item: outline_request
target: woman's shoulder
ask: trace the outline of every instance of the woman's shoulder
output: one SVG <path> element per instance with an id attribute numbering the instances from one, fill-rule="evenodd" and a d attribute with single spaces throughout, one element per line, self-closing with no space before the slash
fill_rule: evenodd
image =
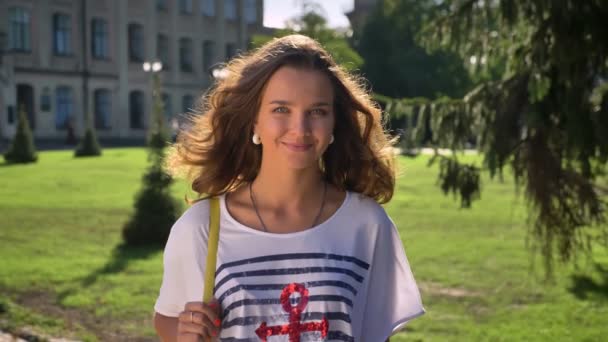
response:
<path id="1" fill-rule="evenodd" d="M 197 201 L 188 207 L 178 219 L 177 219 L 172 228 L 172 233 L 177 233 L 177 234 L 189 232 L 191 233 L 193 229 L 205 227 L 209 219 L 210 207 L 210 201 L 211 200 L 207 199 Z"/>
<path id="2" fill-rule="evenodd" d="M 377 202 L 372 198 L 361 193 L 355 192 L 349 192 L 349 197 L 350 204 L 348 207 L 350 212 L 349 215 L 355 215 L 358 217 L 378 223 L 391 223 L 390 218 L 383 207 Z"/>

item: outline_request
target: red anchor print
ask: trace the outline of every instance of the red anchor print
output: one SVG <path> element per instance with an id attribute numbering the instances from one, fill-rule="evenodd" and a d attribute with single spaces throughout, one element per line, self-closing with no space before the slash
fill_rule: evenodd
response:
<path id="1" fill-rule="evenodd" d="M 328 321 L 324 315 L 322 321 L 318 322 L 301 323 L 301 314 L 307 305 L 309 298 L 309 292 L 302 284 L 292 283 L 287 285 L 283 288 L 280 300 L 284 311 L 289 313 L 289 324 L 280 326 L 267 326 L 265 320 L 256 330 L 256 334 L 263 342 L 267 342 L 267 337 L 275 335 L 289 335 L 289 342 L 300 342 L 300 334 L 306 332 L 317 331 L 321 332 L 322 337 L 326 338 L 328 331 Z M 297 292 L 301 295 L 297 306 L 292 306 L 290 300 L 290 295 Z"/>

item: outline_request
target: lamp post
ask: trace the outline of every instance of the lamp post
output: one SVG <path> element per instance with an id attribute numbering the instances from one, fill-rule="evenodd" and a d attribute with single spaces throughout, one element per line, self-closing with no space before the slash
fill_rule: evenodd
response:
<path id="1" fill-rule="evenodd" d="M 5 83 L 8 83 L 8 77 L 5 77 L 4 72 L 3 58 L 6 51 L 7 40 L 7 36 L 5 32 L 0 31 L 0 107 L 0 124 L 0 139 L 4 138 L 5 130 L 5 122 L 4 110 L 9 111 L 9 106 L 6 105 L 5 100 L 4 94 L 5 92 L 4 87 Z M 8 121 L 9 112 L 6 119 Z"/>
<path id="2" fill-rule="evenodd" d="M 152 88 L 152 92 L 153 104 L 151 121 L 152 123 L 151 131 L 152 135 L 155 131 L 162 132 L 164 127 L 163 122 L 163 118 L 164 106 L 160 92 L 161 92 L 160 71 L 162 71 L 162 63 L 158 61 L 145 61 L 142 65 L 143 71 L 147 73 L 152 73 L 152 79 L 153 83 Z"/>
<path id="3" fill-rule="evenodd" d="M 4 32 L 0 32 L 0 65 L 4 64 L 3 63 L 3 57 L 6 51 L 7 39 L 6 33 Z"/>
<path id="4" fill-rule="evenodd" d="M 161 71 L 162 69 L 162 63 L 158 61 L 151 62 L 145 61 L 142 66 L 144 71 L 147 72 L 151 72 L 155 73 Z"/>
<path id="5" fill-rule="evenodd" d="M 156 93 L 160 92 L 160 77 L 158 73 L 163 70 L 162 69 L 162 63 L 158 61 L 150 62 L 147 61 L 142 64 L 143 71 L 147 73 L 152 73 L 153 83 L 153 96 L 159 95 L 161 95 Z"/>

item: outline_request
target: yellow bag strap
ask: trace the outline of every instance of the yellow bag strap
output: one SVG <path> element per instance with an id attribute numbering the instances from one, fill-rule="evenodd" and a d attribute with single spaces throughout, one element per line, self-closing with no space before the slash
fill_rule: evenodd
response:
<path id="1" fill-rule="evenodd" d="M 210 225 L 208 243 L 208 248 L 205 273 L 203 301 L 206 302 L 210 301 L 213 297 L 215 282 L 215 277 L 217 254 L 219 239 L 219 233 L 220 227 L 219 223 L 220 219 L 220 211 L 219 200 L 216 196 L 210 199 Z"/>

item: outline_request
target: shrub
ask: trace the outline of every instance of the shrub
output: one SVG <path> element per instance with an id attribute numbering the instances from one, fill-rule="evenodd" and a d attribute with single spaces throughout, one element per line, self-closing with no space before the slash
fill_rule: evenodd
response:
<path id="1" fill-rule="evenodd" d="M 32 133 L 26 113 L 25 109 L 22 105 L 19 111 L 18 120 L 18 124 L 15 136 L 8 150 L 4 155 L 5 160 L 9 163 L 28 163 L 37 161 L 37 155 Z"/>
<path id="2" fill-rule="evenodd" d="M 75 157 L 94 156 L 100 156 L 102 153 L 101 148 L 97 140 L 95 132 L 93 128 L 89 127 L 86 131 L 83 139 L 75 151 Z"/>
<path id="3" fill-rule="evenodd" d="M 160 86 L 157 74 L 155 76 L 154 99 L 154 109 L 152 114 L 151 127 L 147 142 L 149 152 L 148 157 L 150 164 L 142 178 L 142 189 L 137 193 L 134 206 L 135 210 L 133 215 L 123 228 L 123 240 L 128 245 L 154 245 L 165 246 L 171 227 L 181 211 L 181 204 L 171 196 L 170 189 L 173 179 L 164 170 L 164 151 L 168 143 L 168 136 L 165 130 L 163 115 L 163 104 L 160 95 Z"/>

